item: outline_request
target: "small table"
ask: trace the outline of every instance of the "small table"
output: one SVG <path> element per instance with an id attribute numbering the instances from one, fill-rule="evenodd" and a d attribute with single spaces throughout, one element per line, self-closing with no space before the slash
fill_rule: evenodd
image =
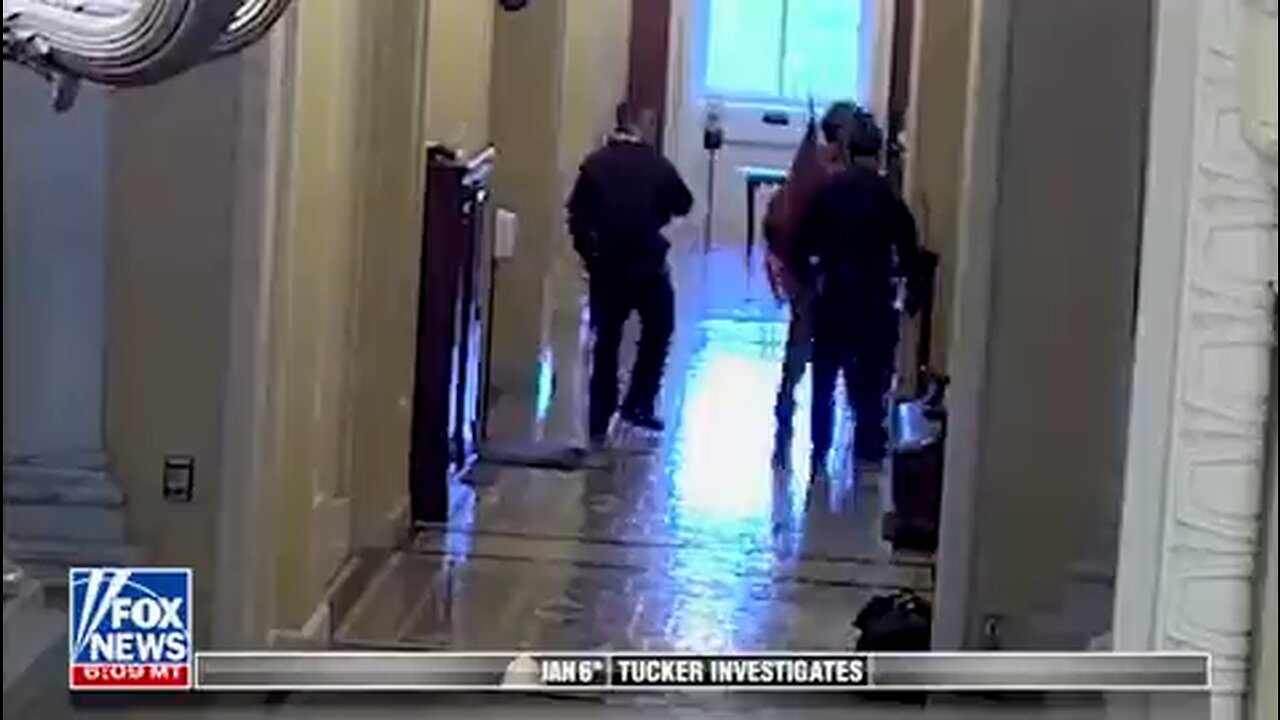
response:
<path id="1" fill-rule="evenodd" d="M 773 186 L 778 187 L 784 184 L 788 174 L 786 170 L 776 168 L 755 166 L 747 166 L 740 169 L 745 179 L 747 196 L 747 222 L 746 253 L 748 265 L 752 260 L 756 229 L 756 198 L 759 190 L 763 187 Z"/>

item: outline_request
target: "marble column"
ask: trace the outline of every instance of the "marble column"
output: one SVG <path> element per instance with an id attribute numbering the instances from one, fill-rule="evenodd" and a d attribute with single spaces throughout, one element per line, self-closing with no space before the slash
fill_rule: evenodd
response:
<path id="1" fill-rule="evenodd" d="M 85 87 L 73 111 L 55 115 L 48 84 L 28 70 L 5 63 L 3 80 L 4 190 L 4 581 L 4 713 L 33 714 L 49 688 L 65 681 L 65 654 L 65 615 L 46 599 L 48 584 L 64 584 L 68 565 L 130 562 L 133 554 L 124 541 L 123 495 L 109 475 L 104 450 L 105 264 L 110 94 L 98 87 Z"/>
<path id="2" fill-rule="evenodd" d="M 102 88 L 85 87 L 71 112 L 54 114 L 48 84 L 23 68 L 4 65 L 4 514 L 6 550 L 21 562 L 56 577 L 70 558 L 113 562 L 124 558 L 115 550 L 123 538 L 122 494 L 109 477 L 104 451 L 105 270 L 110 93 Z"/>
<path id="3" fill-rule="evenodd" d="M 1159 3 L 1151 118 L 1151 142 L 1134 390 L 1114 629 L 1118 649 L 1201 650 L 1213 654 L 1214 718 L 1243 717 L 1250 670 L 1257 560 L 1264 537 L 1265 460 L 1268 432 L 1268 400 L 1274 384 L 1273 364 L 1276 263 L 1275 130 L 1275 1 L 1163 0 Z M 1255 138 L 1266 135 L 1265 88 L 1270 92 L 1270 153 Z M 1253 49 L 1270 24 L 1270 53 Z"/>

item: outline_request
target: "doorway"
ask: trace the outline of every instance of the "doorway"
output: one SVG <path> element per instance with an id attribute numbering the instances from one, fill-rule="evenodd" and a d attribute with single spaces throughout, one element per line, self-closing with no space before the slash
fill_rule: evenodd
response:
<path id="1" fill-rule="evenodd" d="M 883 122 L 887 109 L 891 38 L 883 30 L 892 25 L 892 6 L 875 0 L 693 0 L 673 4 L 671 16 L 666 154 L 675 162 L 695 193 L 698 211 L 688 220 L 714 244 L 739 247 L 751 236 L 759 240 L 760 216 L 748 217 L 748 175 L 757 170 L 785 171 L 803 134 L 808 116 L 836 100 L 852 100 L 871 110 Z M 709 122 L 724 128 L 724 146 L 713 156 L 704 148 L 703 133 Z M 753 198 L 756 208 L 764 208 L 766 197 Z"/>

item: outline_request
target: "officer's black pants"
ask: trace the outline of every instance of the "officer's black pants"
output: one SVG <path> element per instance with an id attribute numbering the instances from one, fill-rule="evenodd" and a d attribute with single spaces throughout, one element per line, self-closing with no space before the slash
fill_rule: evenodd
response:
<path id="1" fill-rule="evenodd" d="M 591 323 L 595 334 L 589 400 L 589 431 L 593 438 L 603 437 L 618 406 L 619 381 L 618 360 L 624 325 L 633 311 L 639 315 L 642 328 L 628 390 L 622 405 L 622 414 L 643 417 L 653 415 L 674 327 L 674 293 L 669 274 L 663 269 L 639 274 L 593 271 L 589 283 Z"/>
<path id="2" fill-rule="evenodd" d="M 824 456 L 831 449 L 834 418 L 834 395 L 838 376 L 843 372 L 847 391 L 855 416 L 854 452 L 858 459 L 878 461 L 886 456 L 888 441 L 886 424 L 889 392 L 893 375 L 898 337 L 897 314 L 889 310 L 868 311 L 842 303 L 838 305 L 820 300 L 816 309 L 813 345 L 813 391 L 811 429 L 814 454 Z"/>

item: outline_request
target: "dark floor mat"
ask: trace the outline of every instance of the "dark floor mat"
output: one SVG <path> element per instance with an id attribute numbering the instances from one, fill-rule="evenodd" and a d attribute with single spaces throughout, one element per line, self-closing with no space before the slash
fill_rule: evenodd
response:
<path id="1" fill-rule="evenodd" d="M 593 453 L 583 447 L 565 443 L 543 442 L 530 443 L 488 443 L 481 449 L 477 462 L 478 466 L 487 465 L 529 467 L 569 472 L 607 469 L 609 465 L 607 453 Z"/>

